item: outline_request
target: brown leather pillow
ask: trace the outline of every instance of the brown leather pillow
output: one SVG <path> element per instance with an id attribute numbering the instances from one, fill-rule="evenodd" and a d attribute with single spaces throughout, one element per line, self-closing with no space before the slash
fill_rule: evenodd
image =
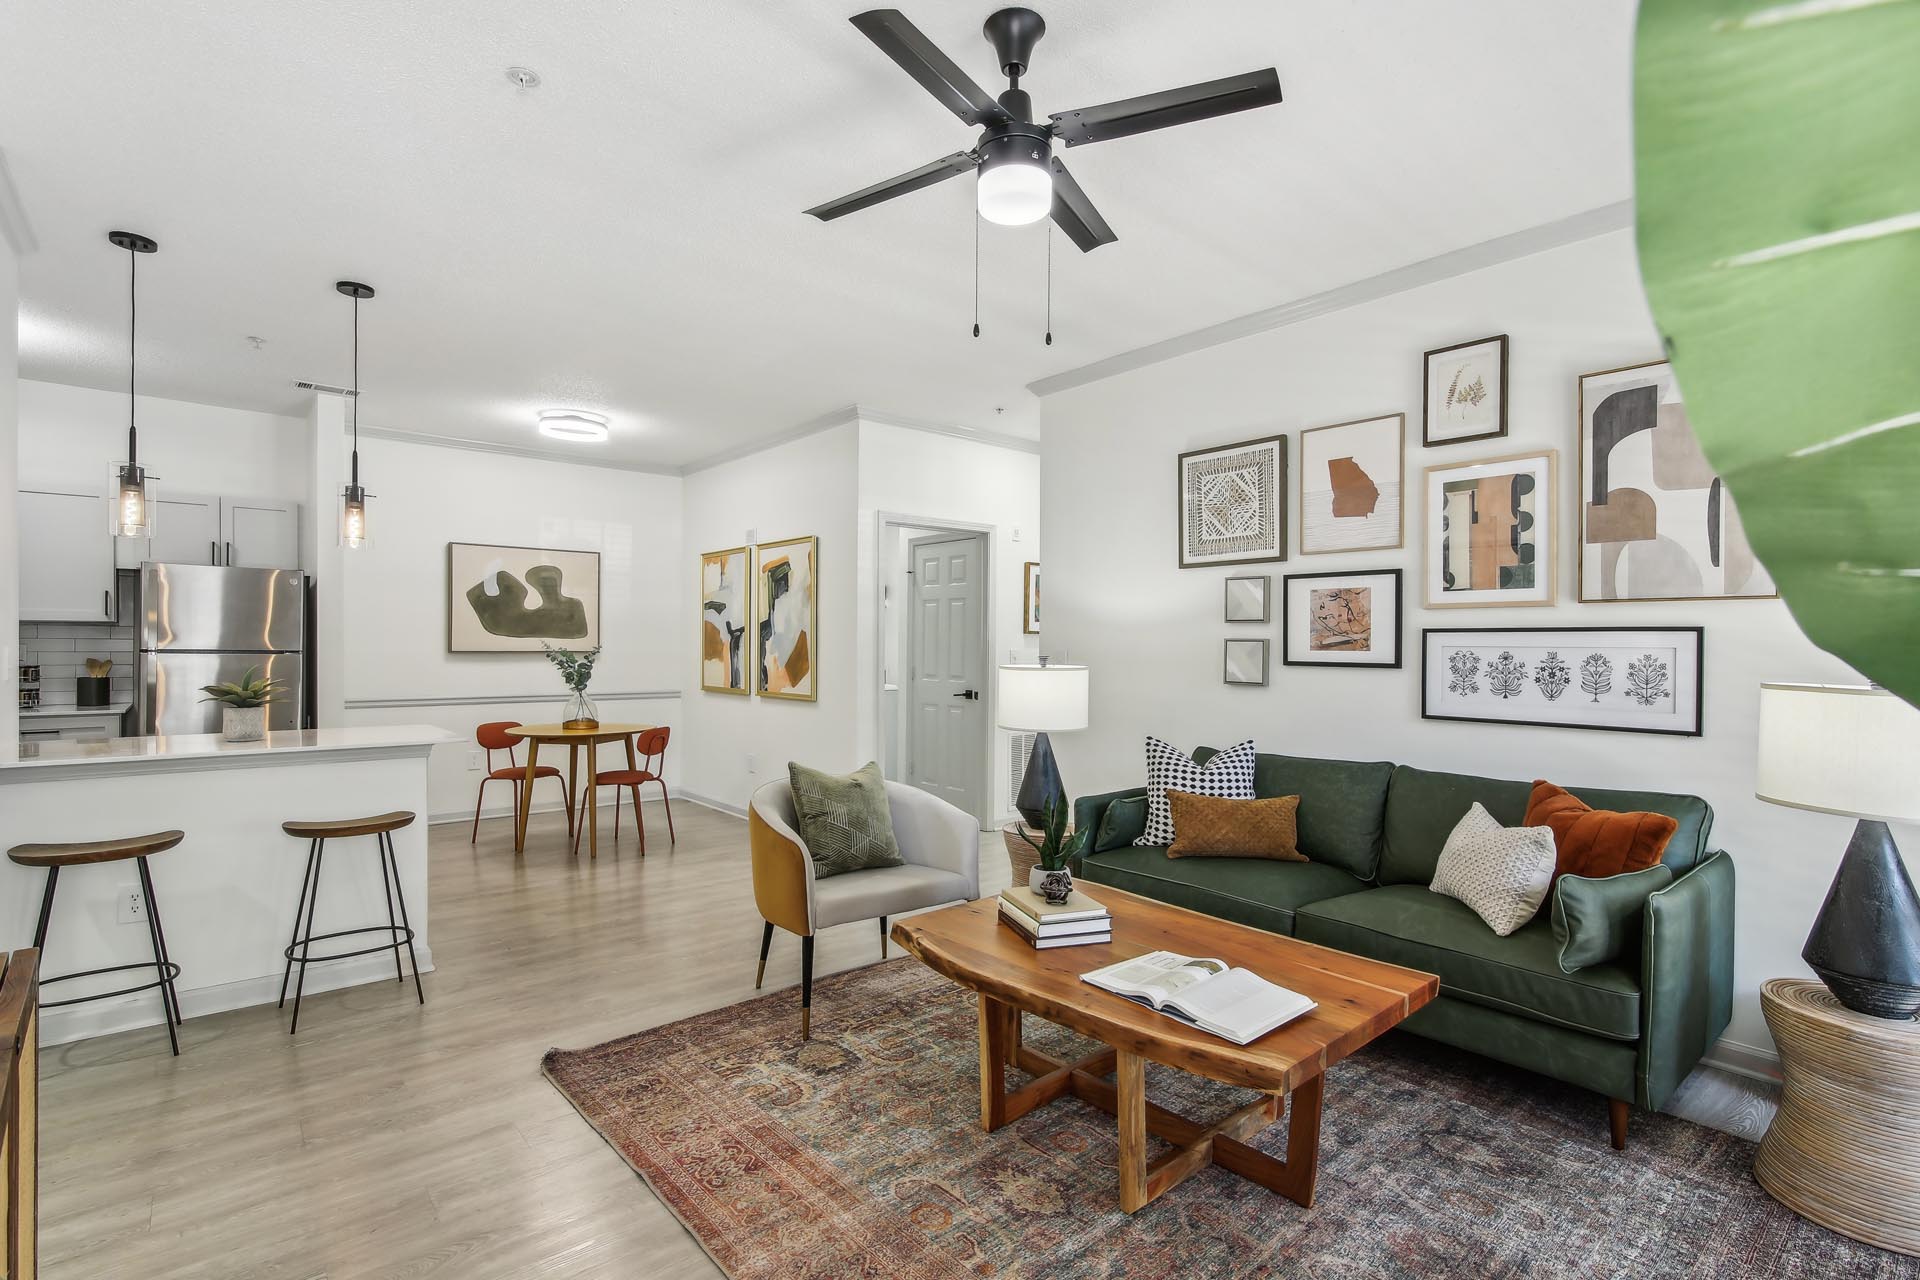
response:
<path id="1" fill-rule="evenodd" d="M 1541 779 L 1533 784 L 1523 825 L 1550 827 L 1556 840 L 1556 877 L 1569 874 L 1592 878 L 1603 878 L 1647 868 L 1661 861 L 1663 852 L 1679 825 L 1673 817 L 1655 813 L 1595 810 L 1564 789 Z"/>
<path id="2" fill-rule="evenodd" d="M 1218 798 L 1168 789 L 1166 793 L 1176 837 L 1167 852 L 1169 857 L 1216 856 L 1258 858 L 1303 862 L 1309 860 L 1296 848 L 1298 796 L 1251 799 Z"/>

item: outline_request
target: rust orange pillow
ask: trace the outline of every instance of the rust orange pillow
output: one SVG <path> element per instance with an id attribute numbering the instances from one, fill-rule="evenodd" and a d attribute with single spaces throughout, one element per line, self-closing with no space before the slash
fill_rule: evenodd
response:
<path id="1" fill-rule="evenodd" d="M 1678 829 L 1678 822 L 1670 816 L 1648 812 L 1620 812 L 1594 809 L 1564 789 L 1541 779 L 1533 784 L 1523 825 L 1549 827 L 1556 842 L 1556 877 L 1569 874 L 1592 878 L 1603 878 L 1647 868 L 1659 862 L 1668 843 Z"/>
<path id="2" fill-rule="evenodd" d="M 1290 861 L 1308 861 L 1297 849 L 1297 810 L 1301 797 L 1291 796 L 1254 799 L 1219 798 L 1169 789 L 1166 794 L 1176 837 L 1167 851 L 1169 857 L 1210 856 L 1257 858 Z"/>

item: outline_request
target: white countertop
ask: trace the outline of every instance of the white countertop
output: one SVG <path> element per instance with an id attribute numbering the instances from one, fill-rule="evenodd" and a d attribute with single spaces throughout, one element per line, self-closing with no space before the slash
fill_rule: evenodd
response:
<path id="1" fill-rule="evenodd" d="M 118 767 L 150 771 L 174 765 L 184 768 L 210 768 L 267 763 L 297 763 L 299 757 L 343 753 L 422 754 L 433 745 L 463 741 L 459 736 L 430 725 L 393 725 L 272 732 L 259 742 L 227 743 L 220 734 L 121 737 L 97 741 L 67 741 L 18 744 L 17 751 L 0 742 L 0 781 L 24 781 L 40 769 L 66 773 L 78 766 L 106 772 Z"/>
<path id="2" fill-rule="evenodd" d="M 84 707 L 69 705 L 44 705 L 21 709 L 18 714 L 21 720 L 55 717 L 109 718 L 124 715 L 132 706 L 131 701 L 116 701 L 104 706 Z"/>

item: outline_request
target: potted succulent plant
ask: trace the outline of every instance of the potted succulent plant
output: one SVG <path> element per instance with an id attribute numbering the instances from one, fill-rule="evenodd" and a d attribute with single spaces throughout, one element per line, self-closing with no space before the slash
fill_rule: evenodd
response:
<path id="1" fill-rule="evenodd" d="M 1081 833 L 1068 834 L 1066 829 L 1070 806 L 1064 797 L 1057 796 L 1049 800 L 1043 811 L 1044 823 L 1039 841 L 1033 840 L 1024 827 L 1019 829 L 1019 837 L 1033 847 L 1038 857 L 1038 864 L 1029 872 L 1029 887 L 1052 904 L 1064 903 L 1072 892 L 1073 878 L 1068 864 L 1082 842 Z"/>
<path id="2" fill-rule="evenodd" d="M 596 730 L 599 724 L 596 707 L 585 695 L 600 648 L 579 652 L 558 648 L 542 643 L 548 657 L 559 671 L 571 693 L 562 716 L 562 728 Z"/>
<path id="3" fill-rule="evenodd" d="M 224 739 L 229 742 L 249 742 L 262 740 L 266 733 L 267 705 L 280 699 L 281 683 L 273 678 L 260 676 L 258 666 L 248 669 L 239 681 L 203 686 L 203 692 L 210 696 L 202 700 L 222 703 L 222 726 Z"/>

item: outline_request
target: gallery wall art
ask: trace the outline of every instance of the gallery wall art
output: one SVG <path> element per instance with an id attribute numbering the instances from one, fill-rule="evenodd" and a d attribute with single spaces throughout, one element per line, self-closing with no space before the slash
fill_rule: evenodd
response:
<path id="1" fill-rule="evenodd" d="M 1397 569 L 1286 575 L 1283 582 L 1282 609 L 1283 664 L 1295 665 L 1397 668 L 1401 665 L 1402 571 Z"/>
<path id="2" fill-rule="evenodd" d="M 578 651 L 600 647 L 600 558 L 598 553 L 484 544 L 448 543 L 447 651 L 451 653 L 541 653 L 546 643 Z"/>
<path id="3" fill-rule="evenodd" d="M 1223 682 L 1229 685 L 1265 686 L 1268 682 L 1269 642 L 1263 638 L 1232 638 L 1224 641 L 1224 659 Z"/>
<path id="4" fill-rule="evenodd" d="M 1183 568 L 1282 560 L 1286 559 L 1287 515 L 1287 438 L 1282 435 L 1182 453 L 1178 458 L 1180 563 Z"/>
<path id="5" fill-rule="evenodd" d="M 1040 630 L 1040 567 L 1038 562 L 1025 562 L 1023 596 L 1023 634 L 1038 634 Z"/>
<path id="6" fill-rule="evenodd" d="M 817 613 L 818 537 L 808 536 L 783 541 L 761 543 L 754 549 L 757 568 L 754 602 L 757 651 L 755 690 L 762 697 L 807 701 L 816 701 L 818 680 Z"/>
<path id="7" fill-rule="evenodd" d="M 750 549 L 744 546 L 701 554 L 700 565 L 701 618 L 701 688 L 709 692 L 748 695 L 753 632 L 752 627 Z"/>
<path id="8" fill-rule="evenodd" d="M 1508 429 L 1507 404 L 1507 336 L 1503 334 L 1426 351 L 1424 369 L 1423 445 L 1431 447 L 1507 436 Z"/>
<path id="9" fill-rule="evenodd" d="M 1392 414 L 1301 431 L 1300 445 L 1300 549 L 1303 555 L 1400 548 L 1403 544 L 1402 489 L 1405 414 Z"/>
<path id="10" fill-rule="evenodd" d="M 1580 510 L 1579 599 L 1583 601 L 1762 598 L 1775 596 L 1774 583 L 1750 547 L 1732 498 L 1699 447 L 1670 365 L 1662 361 L 1583 375 L 1579 381 L 1580 435 Z"/>
<path id="11" fill-rule="evenodd" d="M 1247 622 L 1264 623 L 1270 621 L 1270 578 L 1266 576 L 1236 576 L 1225 579 L 1224 621 L 1231 623 Z"/>
<path id="12" fill-rule="evenodd" d="M 1424 718 L 1700 736 L 1702 729 L 1703 629 L 1698 627 L 1607 628 L 1429 629 L 1423 632 L 1422 714 Z"/>
<path id="13" fill-rule="evenodd" d="M 1423 572 L 1425 603 L 1429 608 L 1552 605 L 1555 597 L 1555 528 L 1557 524 L 1556 451 L 1549 450 L 1480 461 L 1430 467 L 1425 472 Z"/>

